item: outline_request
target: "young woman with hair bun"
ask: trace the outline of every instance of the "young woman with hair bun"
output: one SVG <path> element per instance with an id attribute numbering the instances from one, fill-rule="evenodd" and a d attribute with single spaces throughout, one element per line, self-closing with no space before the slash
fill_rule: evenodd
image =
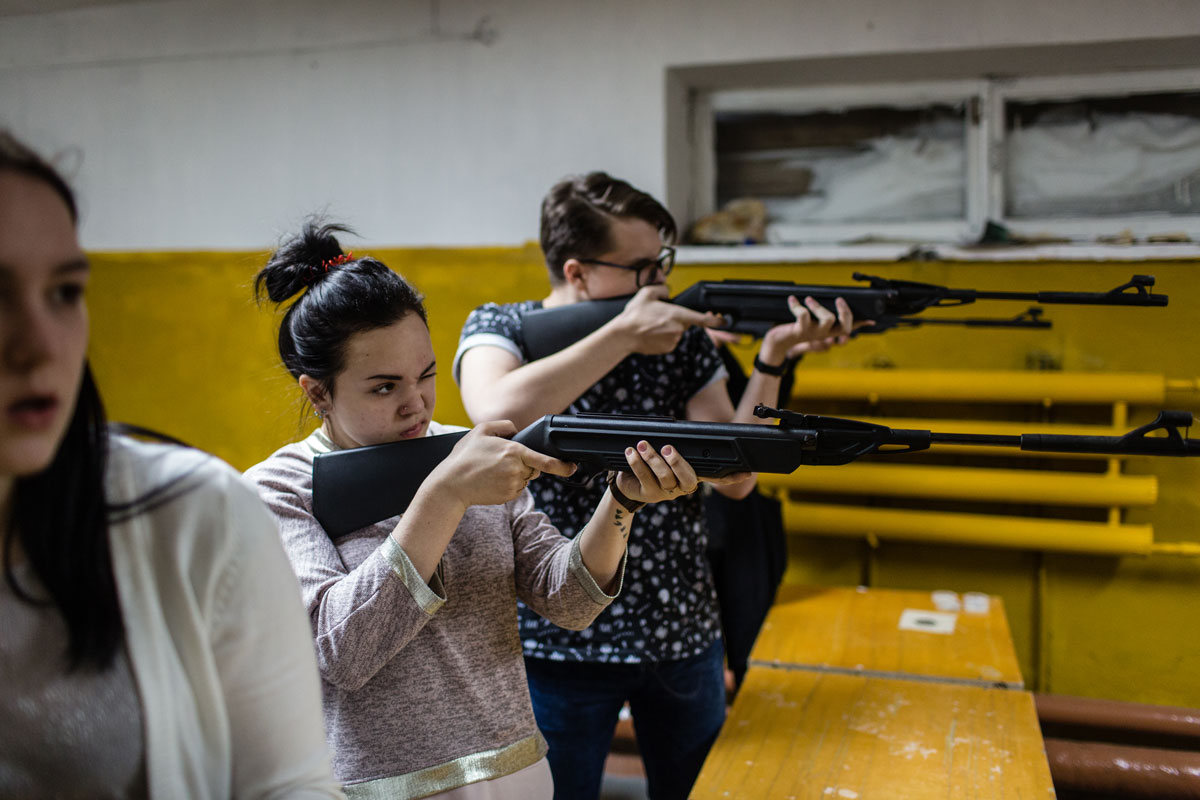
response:
<path id="1" fill-rule="evenodd" d="M 569 476 L 575 467 L 508 440 L 517 430 L 509 421 L 493 421 L 472 429 L 425 479 L 406 512 L 332 541 L 312 514 L 312 463 L 317 453 L 445 433 L 453 429 L 434 421 L 436 364 L 421 297 L 412 286 L 377 260 L 344 253 L 334 235 L 348 230 L 310 220 L 299 235 L 282 244 L 256 278 L 256 294 L 281 305 L 294 297 L 280 323 L 278 353 L 322 422 L 304 441 L 287 445 L 247 472 L 276 516 L 310 616 L 324 695 L 325 722 L 336 774 L 350 797 L 549 798 L 553 792 L 544 741 L 534 722 L 515 619 L 517 598 L 563 627 L 584 629 L 620 592 L 630 520 L 639 506 L 695 491 L 697 475 L 672 447 L 658 453 L 645 442 L 629 442 L 628 469 L 600 499 L 588 524 L 575 540 L 565 538 L 535 506 L 526 485 L 541 474 Z"/>
<path id="2" fill-rule="evenodd" d="M 88 324 L 84 298 L 90 266 L 78 242 L 76 202 L 64 179 L 30 149 L 0 130 L 0 567 L 0 797 L 221 798 L 341 797 L 322 737 L 317 673 L 294 578 L 280 546 L 274 522 L 250 487 L 230 467 L 193 449 L 140 442 L 110 433 L 86 359 Z"/>

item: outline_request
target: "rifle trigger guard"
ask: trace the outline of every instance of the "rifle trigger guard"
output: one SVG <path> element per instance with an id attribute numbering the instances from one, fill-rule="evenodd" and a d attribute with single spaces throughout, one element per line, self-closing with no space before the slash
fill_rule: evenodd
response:
<path id="1" fill-rule="evenodd" d="M 586 488 L 595 485 L 602 475 L 606 477 L 606 472 L 599 470 L 586 468 L 584 464 L 581 463 L 576 471 L 569 476 L 564 476 L 550 475 L 553 479 L 569 486 L 579 489 Z"/>

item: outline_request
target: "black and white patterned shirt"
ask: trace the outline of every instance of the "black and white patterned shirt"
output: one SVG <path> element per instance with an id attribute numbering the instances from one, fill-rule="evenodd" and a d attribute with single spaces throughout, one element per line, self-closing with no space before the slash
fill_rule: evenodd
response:
<path id="1" fill-rule="evenodd" d="M 525 655 L 545 659 L 613 663 L 634 663 L 684 659 L 702 652 L 719 637 L 719 616 L 713 580 L 706 554 L 707 529 L 700 493 L 648 506 L 635 516 L 629 540 L 624 590 L 587 630 L 573 632 L 554 625 L 521 605 L 520 630 Z M 702 328 L 690 328 L 672 353 L 655 356 L 631 354 L 575 401 L 564 413 L 580 412 L 657 415 L 685 418 L 687 401 L 713 381 L 728 376 L 717 352 Z M 520 314 L 541 307 L 539 300 L 514 304 L 487 304 L 474 310 L 465 323 L 452 369 L 457 381 L 462 353 L 474 346 L 498 346 L 527 361 Z M 537 505 L 566 536 L 574 538 L 589 521 L 606 487 L 602 480 L 581 488 L 544 476 L 530 485 Z"/>

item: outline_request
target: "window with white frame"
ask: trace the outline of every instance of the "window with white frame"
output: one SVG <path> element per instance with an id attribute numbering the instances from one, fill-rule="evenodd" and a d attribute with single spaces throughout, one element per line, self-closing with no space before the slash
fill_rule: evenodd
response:
<path id="1" fill-rule="evenodd" d="M 766 241 L 776 244 L 887 242 L 972 243 L 985 236 L 1019 242 L 1200 241 L 1200 69 L 1125 74 L 815 87 L 801 89 L 727 90 L 695 94 L 692 109 L 695 132 L 691 208 L 699 218 L 739 199 L 752 198 L 767 212 Z"/>
<path id="2" fill-rule="evenodd" d="M 1015 231 L 1029 235 L 1060 236 L 1077 241 L 1123 237 L 1130 240 L 1200 239 L 1200 73 L 1132 73 L 1117 75 L 1052 80 L 1044 78 L 998 83 L 993 88 L 993 136 L 1002 157 L 990 176 L 993 185 L 992 216 Z"/>

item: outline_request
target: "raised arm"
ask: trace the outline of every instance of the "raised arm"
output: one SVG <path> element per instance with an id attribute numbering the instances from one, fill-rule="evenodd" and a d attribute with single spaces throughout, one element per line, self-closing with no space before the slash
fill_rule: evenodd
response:
<path id="1" fill-rule="evenodd" d="M 766 424 L 772 421 L 755 416 L 753 412 L 757 405 L 776 406 L 779 402 L 780 384 L 786 371 L 786 361 L 808 352 L 820 351 L 848 340 L 850 331 L 866 323 L 855 324 L 851 309 L 842 297 L 836 299 L 837 315 L 833 314 L 813 298 L 807 296 L 803 305 L 793 297 L 789 297 L 789 307 L 796 319 L 793 323 L 780 324 L 770 329 L 762 340 L 753 368 L 736 409 L 729 398 L 725 381 L 717 381 L 705 387 L 690 400 L 687 407 L 687 418 L 691 420 Z M 746 480 L 714 486 L 715 490 L 733 499 L 741 499 L 753 490 L 757 476 L 752 474 Z"/>
<path id="2" fill-rule="evenodd" d="M 850 306 L 842 297 L 836 298 L 836 315 L 811 297 L 806 297 L 803 305 L 794 297 L 788 297 L 789 308 L 795 317 L 795 321 L 774 326 L 764 336 L 745 390 L 738 404 L 733 422 L 763 423 L 768 421 L 754 416 L 753 411 L 757 405 L 774 406 L 778 404 L 780 383 L 786 370 L 786 362 L 797 358 L 807 352 L 819 352 L 847 342 L 852 331 L 871 322 L 855 322 Z"/>
<path id="3" fill-rule="evenodd" d="M 634 514 L 644 505 L 670 500 L 693 493 L 699 486 L 700 481 L 691 465 L 671 446 L 664 446 L 661 453 L 644 440 L 628 448 L 625 454 L 630 470 L 617 473 L 604 494 L 593 516 L 580 534 L 580 551 L 584 563 L 600 587 L 613 588 L 617 581 L 617 572 L 624 554 Z M 718 479 L 703 479 L 719 486 L 740 484 L 750 477 L 745 472 Z"/>
<path id="4" fill-rule="evenodd" d="M 435 575 L 437 564 L 469 505 L 504 503 L 516 496 L 532 473 L 544 471 L 566 476 L 574 472 L 572 466 L 502 438 L 516 432 L 511 423 L 501 421 L 481 426 L 464 436 L 449 456 L 423 482 L 412 503 L 382 544 L 352 569 L 348 569 L 332 540 L 312 515 L 311 496 L 296 489 L 308 464 L 299 460 L 286 466 L 259 465 L 247 473 L 277 520 L 292 567 L 300 581 L 303 599 L 310 617 L 321 676 L 330 683 L 350 692 L 360 687 L 418 634 L 446 600 L 444 589 Z"/>
<path id="5" fill-rule="evenodd" d="M 444 551 L 470 505 L 497 505 L 512 500 L 534 479 L 544 472 L 565 477 L 574 472 L 574 466 L 532 450 L 508 439 L 518 431 L 510 422 L 503 420 L 480 424 L 456 444 L 449 457 L 439 463 L 422 484 L 409 507 L 391 534 L 391 538 L 402 548 L 421 578 L 427 582 L 432 578 Z"/>
<path id="6" fill-rule="evenodd" d="M 461 397 L 466 411 L 475 424 L 498 419 L 509 419 L 520 429 L 548 413 L 560 413 L 608 371 L 617 365 L 629 353 L 618 338 L 606 334 L 602 328 L 556 354 L 525 364 L 514 354 L 503 348 L 487 344 L 474 345 L 462 354 L 459 367 Z"/>
<path id="7" fill-rule="evenodd" d="M 609 488 L 602 493 L 591 519 L 563 552 L 563 540 L 542 513 L 532 510 L 532 499 L 514 519 L 517 595 L 535 612 L 559 626 L 573 630 L 582 630 L 620 593 L 632 520 L 645 504 L 672 500 L 693 493 L 701 481 L 720 483 L 744 479 L 744 472 L 723 478 L 698 478 L 693 468 L 673 446 L 665 445 L 658 452 L 648 441 L 630 438 L 631 445 L 625 449 L 625 460 L 630 470 L 612 474 Z M 513 505 L 520 511 L 521 500 Z"/>
<path id="8" fill-rule="evenodd" d="M 736 422 L 750 421 L 737 418 L 733 405 L 729 397 L 726 378 L 710 383 L 694 395 L 687 405 L 686 419 L 696 421 L 723 422 Z M 733 499 L 745 498 L 756 487 L 757 473 L 748 473 L 740 476 L 738 480 L 714 483 L 714 490 Z M 763 422 L 755 417 L 755 422 Z M 748 385 L 747 394 L 751 390 Z"/>
<path id="9" fill-rule="evenodd" d="M 525 363 L 512 351 L 481 340 L 460 355 L 458 375 L 464 407 L 474 423 L 497 419 L 508 419 L 521 429 L 547 413 L 560 413 L 631 353 L 658 354 L 671 352 L 687 329 L 695 325 L 712 326 L 720 324 L 720 316 L 703 313 L 662 301 L 668 296 L 666 286 L 646 286 L 634 296 L 619 315 L 581 340 L 545 358 Z"/>

